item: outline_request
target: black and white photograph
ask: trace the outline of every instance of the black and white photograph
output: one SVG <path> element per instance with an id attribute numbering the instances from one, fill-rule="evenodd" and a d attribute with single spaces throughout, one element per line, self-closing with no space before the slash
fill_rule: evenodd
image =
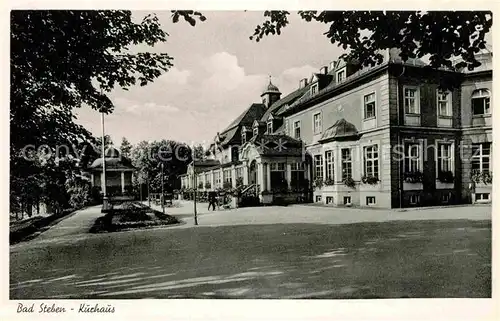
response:
<path id="1" fill-rule="evenodd" d="M 115 299 L 248 299 L 299 300 L 492 298 L 493 106 L 493 13 L 487 9 L 450 11 L 401 10 L 290 10 L 33 10 L 10 10 L 10 113 L 8 295 L 20 315 L 63 312 L 113 313 Z M 80 300 L 73 308 L 59 305 L 66 300 Z"/>

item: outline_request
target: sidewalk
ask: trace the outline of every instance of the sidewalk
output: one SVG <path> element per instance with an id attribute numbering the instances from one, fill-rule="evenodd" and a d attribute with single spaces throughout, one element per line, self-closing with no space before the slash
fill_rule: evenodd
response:
<path id="1" fill-rule="evenodd" d="M 450 205 L 434 206 L 418 207 L 398 208 L 394 208 L 390 209 L 386 208 L 371 207 L 365 206 L 337 206 L 327 205 L 320 203 L 308 203 L 304 204 L 292 204 L 288 206 L 297 207 L 308 207 L 333 209 L 352 210 L 381 211 L 407 212 L 426 210 L 434 210 L 450 208 L 458 208 L 469 207 L 473 208 L 480 207 L 492 207 L 492 204 L 460 204 Z"/>
<path id="2" fill-rule="evenodd" d="M 96 219 L 104 215 L 101 211 L 102 205 L 97 205 L 80 210 L 51 227 L 50 229 L 44 232 L 37 237 L 37 240 L 43 240 L 57 238 L 57 237 L 75 235 L 88 233 L 90 229 L 93 225 Z"/>

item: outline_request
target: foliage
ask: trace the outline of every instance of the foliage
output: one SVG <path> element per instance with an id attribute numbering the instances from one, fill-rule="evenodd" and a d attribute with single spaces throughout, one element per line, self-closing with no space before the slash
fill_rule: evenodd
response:
<path id="1" fill-rule="evenodd" d="M 350 51 L 340 58 L 348 60 L 355 60 L 366 66 L 380 63 L 383 57 L 379 51 L 396 47 L 401 49 L 401 56 L 404 61 L 410 58 L 421 58 L 429 54 L 431 67 L 453 67 L 453 57 L 460 57 L 462 61 L 455 67 L 460 68 L 466 67 L 470 70 L 481 65 L 473 55 L 486 47 L 485 35 L 492 29 L 492 13 L 488 11 L 319 11 L 299 11 L 298 15 L 307 22 L 315 21 L 329 26 L 325 35 L 332 44 L 336 44 Z M 283 28 L 289 24 L 288 16 L 291 14 L 287 11 L 266 11 L 264 15 L 266 20 L 255 28 L 254 34 L 249 38 L 258 41 L 270 34 L 281 34 Z"/>
<path id="2" fill-rule="evenodd" d="M 125 89 L 136 84 L 143 86 L 153 81 L 172 66 L 172 58 L 166 53 L 139 52 L 129 50 L 130 46 L 143 45 L 151 46 L 166 41 L 167 34 L 163 31 L 156 15 L 147 15 L 137 23 L 133 21 L 131 12 L 114 10 L 103 11 L 41 10 L 12 10 L 10 16 L 10 38 L 11 42 L 10 63 L 11 78 L 10 95 L 10 126 L 11 200 L 15 201 L 13 209 L 28 208 L 35 200 L 40 199 L 60 211 L 61 206 L 67 206 L 69 196 L 64 190 L 64 182 L 70 175 L 87 166 L 94 153 L 101 150 L 95 148 L 98 142 L 88 130 L 74 122 L 74 109 L 83 106 L 107 113 L 113 112 L 113 104 L 106 94 L 116 87 Z M 59 146 L 77 147 L 65 154 L 44 163 L 38 161 L 27 161 L 23 156 L 24 148 L 31 145 L 38 148 L 44 144 L 54 154 Z M 83 146 L 87 146 L 85 157 L 63 169 L 58 164 L 61 158 L 78 157 L 74 150 L 81 151 Z M 197 15 L 191 11 L 173 11 L 173 19 L 190 14 Z M 198 15 L 199 20 L 204 20 L 204 16 Z M 193 25 L 191 17 L 186 20 Z"/>
<path id="3" fill-rule="evenodd" d="M 89 181 L 85 180 L 78 176 L 74 176 L 67 180 L 65 184 L 67 192 L 70 196 L 69 201 L 70 206 L 74 208 L 80 208 L 88 205 L 92 203 L 91 185 Z"/>
<path id="4" fill-rule="evenodd" d="M 334 179 L 330 178 L 328 178 L 324 181 L 324 185 L 329 186 L 335 185 L 335 183 Z"/>
<path id="5" fill-rule="evenodd" d="M 454 181 L 454 177 L 453 172 L 449 171 L 440 171 L 438 174 L 438 180 L 443 183 L 453 183 Z"/>
<path id="6" fill-rule="evenodd" d="M 228 190 L 232 189 L 232 182 L 228 181 L 224 181 L 223 184 L 223 188 L 224 190 Z"/>
<path id="7" fill-rule="evenodd" d="M 313 185 L 314 183 L 314 188 L 319 189 L 321 189 L 323 185 L 323 180 L 319 177 L 318 177 L 314 180 Z"/>
<path id="8" fill-rule="evenodd" d="M 130 143 L 126 138 L 127 137 L 123 137 L 122 140 L 120 147 L 120 152 L 121 156 L 128 158 L 130 157 L 133 146 Z"/>
<path id="9" fill-rule="evenodd" d="M 423 174 L 419 171 L 414 171 L 416 172 L 405 172 L 403 176 L 403 180 L 408 183 L 421 183 L 423 178 Z"/>
<path id="10" fill-rule="evenodd" d="M 238 187 L 243 186 L 243 177 L 237 177 L 236 180 L 236 186 Z"/>
<path id="11" fill-rule="evenodd" d="M 345 176 L 342 181 L 343 181 L 343 182 L 346 186 L 351 188 L 355 188 L 356 184 L 352 177 L 350 176 Z"/>
<path id="12" fill-rule="evenodd" d="M 212 188 L 211 187 L 211 183 L 207 181 L 205 184 L 205 188 L 208 189 Z"/>
<path id="13" fill-rule="evenodd" d="M 148 142 L 143 140 L 133 148 L 131 157 L 132 163 L 138 170 L 138 183 L 149 183 L 150 187 L 152 193 L 156 193 L 161 192 L 162 172 L 162 163 L 163 165 L 163 179 L 165 191 L 170 192 L 174 189 L 180 188 L 179 175 L 186 173 L 188 164 L 192 162 L 192 153 L 190 147 L 185 144 L 179 142 L 167 140 Z"/>
<path id="14" fill-rule="evenodd" d="M 361 179 L 364 184 L 376 185 L 379 181 L 379 178 L 375 176 L 369 175 L 370 176 L 364 175 Z"/>
<path id="15" fill-rule="evenodd" d="M 272 186 L 272 192 L 275 193 L 284 193 L 288 192 L 288 183 L 286 179 L 282 179 L 276 183 Z"/>
<path id="16" fill-rule="evenodd" d="M 489 171 L 484 171 L 474 170 L 472 171 L 471 172 L 471 180 L 476 183 L 478 183 L 491 184 L 493 180 L 492 179 L 492 173 Z"/>

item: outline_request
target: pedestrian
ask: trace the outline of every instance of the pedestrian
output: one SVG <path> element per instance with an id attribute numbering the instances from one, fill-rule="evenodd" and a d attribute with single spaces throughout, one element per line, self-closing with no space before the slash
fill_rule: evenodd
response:
<path id="1" fill-rule="evenodd" d="M 217 202 L 216 197 L 217 196 L 215 191 L 210 191 L 208 194 L 208 200 L 209 202 L 208 209 L 210 212 L 210 208 L 213 207 L 214 212 L 215 211 L 216 203 Z"/>

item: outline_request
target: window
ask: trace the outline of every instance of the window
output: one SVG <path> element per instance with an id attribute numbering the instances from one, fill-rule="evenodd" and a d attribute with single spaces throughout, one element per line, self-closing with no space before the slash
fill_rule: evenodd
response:
<path id="1" fill-rule="evenodd" d="M 314 84 L 313 86 L 312 84 L 311 91 L 311 95 L 315 95 L 318 91 L 318 84 Z"/>
<path id="2" fill-rule="evenodd" d="M 453 154 L 453 147 L 451 143 L 438 143 L 437 146 L 437 158 L 438 174 L 442 172 L 454 172 L 453 159 L 454 159 Z"/>
<path id="3" fill-rule="evenodd" d="M 314 158 L 314 162 L 315 168 L 314 173 L 315 179 L 322 180 L 323 180 L 323 159 L 322 155 L 315 155 Z"/>
<path id="4" fill-rule="evenodd" d="M 446 117 L 452 116 L 452 95 L 450 91 L 445 91 L 437 89 L 437 99 L 438 115 L 441 116 L 448 116 Z"/>
<path id="5" fill-rule="evenodd" d="M 225 183 L 227 182 L 231 184 L 232 184 L 232 176 L 231 169 L 227 169 L 223 171 L 223 179 Z"/>
<path id="6" fill-rule="evenodd" d="M 365 176 L 370 177 L 379 177 L 379 172 L 378 151 L 378 146 L 376 145 L 371 145 L 373 146 L 368 146 L 364 148 L 364 172 Z"/>
<path id="7" fill-rule="evenodd" d="M 410 195 L 409 199 L 409 203 L 412 205 L 415 205 L 419 203 L 420 201 L 420 195 L 412 194 L 414 195 Z"/>
<path id="8" fill-rule="evenodd" d="M 332 196 L 327 196 L 326 199 L 326 204 L 332 204 L 334 200 Z"/>
<path id="9" fill-rule="evenodd" d="M 341 83 L 346 77 L 345 69 L 338 71 L 336 75 L 337 75 L 337 83 Z"/>
<path id="10" fill-rule="evenodd" d="M 343 200 L 344 205 L 350 205 L 351 203 L 351 196 L 345 196 L 344 195 Z"/>
<path id="11" fill-rule="evenodd" d="M 211 174 L 208 173 L 206 174 L 205 175 L 205 185 L 207 182 L 210 183 L 210 176 L 209 175 Z"/>
<path id="12" fill-rule="evenodd" d="M 296 139 L 300 139 L 301 137 L 300 125 L 300 121 L 295 121 L 294 124 L 294 138 Z"/>
<path id="13" fill-rule="evenodd" d="M 253 135 L 256 136 L 257 136 L 259 132 L 258 127 L 259 126 L 255 126 L 253 129 Z"/>
<path id="14" fill-rule="evenodd" d="M 326 179 L 329 180 L 334 180 L 334 151 L 329 150 L 331 151 L 325 151 L 325 155 L 326 175 Z"/>
<path id="15" fill-rule="evenodd" d="M 236 173 L 236 179 L 241 178 L 243 178 L 243 168 L 239 167 L 241 168 L 236 168 L 235 175 Z"/>
<path id="16" fill-rule="evenodd" d="M 451 197 L 450 193 L 446 193 L 441 195 L 441 199 L 442 203 L 449 203 Z"/>
<path id="17" fill-rule="evenodd" d="M 316 199 L 315 197 L 316 202 L 321 202 L 322 199 L 320 195 L 316 195 Z"/>
<path id="18" fill-rule="evenodd" d="M 246 134 L 245 130 L 242 134 L 242 144 L 245 144 L 246 142 Z"/>
<path id="19" fill-rule="evenodd" d="M 488 193 L 475 193 L 475 199 L 476 203 L 478 201 L 489 201 L 490 197 L 490 194 Z"/>
<path id="20" fill-rule="evenodd" d="M 375 97 L 375 93 L 370 93 L 372 94 L 366 95 L 364 97 L 364 119 L 368 119 L 377 117 L 376 116 L 376 108 Z"/>
<path id="21" fill-rule="evenodd" d="M 320 134 L 322 130 L 322 116 L 321 112 L 319 112 L 313 115 L 313 122 L 314 134 Z"/>
<path id="22" fill-rule="evenodd" d="M 375 205 L 376 203 L 376 198 L 373 196 L 367 196 L 366 199 L 366 205 Z"/>
<path id="23" fill-rule="evenodd" d="M 288 187 L 286 183 L 286 178 L 285 163 L 271 163 L 269 164 L 270 168 L 270 175 L 271 187 L 273 188 L 277 188 L 275 187 L 281 188 Z"/>
<path id="24" fill-rule="evenodd" d="M 302 184 L 305 180 L 305 172 L 304 174 L 305 168 L 304 163 L 300 162 L 298 163 L 292 163 L 291 166 L 291 179 L 290 177 L 291 183 L 291 187 L 294 188 L 300 188 Z"/>
<path id="25" fill-rule="evenodd" d="M 471 168 L 473 170 L 471 171 L 486 172 L 490 171 L 490 163 L 491 147 L 491 143 L 481 143 L 477 144 L 473 144 L 472 147 Z"/>
<path id="26" fill-rule="evenodd" d="M 421 170 L 421 147 L 419 143 L 407 143 L 406 142 L 405 147 L 404 168 L 406 172 L 420 172 Z"/>
<path id="27" fill-rule="evenodd" d="M 404 101 L 405 113 L 408 114 L 420 114 L 420 105 L 419 92 L 418 87 L 404 87 Z"/>
<path id="28" fill-rule="evenodd" d="M 213 188 L 221 187 L 220 173 L 221 172 L 218 171 L 214 172 L 214 179 L 215 187 Z"/>
<path id="29" fill-rule="evenodd" d="M 272 134 L 273 132 L 273 124 L 272 120 L 269 120 L 267 123 L 267 132 L 268 134 Z"/>
<path id="30" fill-rule="evenodd" d="M 351 151 L 349 148 L 345 148 L 341 150 L 341 154 L 342 158 L 341 160 L 342 170 L 342 180 L 343 180 L 349 177 L 352 177 L 352 160 Z"/>
<path id="31" fill-rule="evenodd" d="M 485 115 L 490 114 L 490 94 L 488 90 L 486 89 L 478 89 L 473 92 L 471 99 L 472 109 L 473 115 Z"/>

